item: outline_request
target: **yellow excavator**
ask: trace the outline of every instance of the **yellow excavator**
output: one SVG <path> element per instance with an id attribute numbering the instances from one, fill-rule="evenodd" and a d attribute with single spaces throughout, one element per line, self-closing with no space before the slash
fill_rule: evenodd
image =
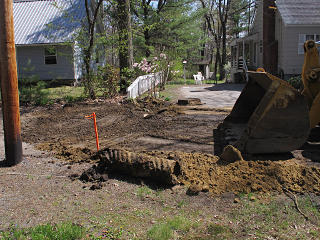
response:
<path id="1" fill-rule="evenodd" d="M 320 121 L 320 63 L 317 45 L 314 41 L 310 40 L 304 43 L 304 61 L 302 73 L 302 80 L 304 88 L 302 92 L 295 89 L 287 82 L 275 76 L 260 69 L 255 72 L 248 71 L 248 81 L 236 102 L 231 112 L 224 121 L 214 132 L 215 141 L 219 141 L 224 146 L 229 144 L 234 146 L 244 153 L 254 154 L 261 153 L 278 153 L 292 151 L 302 146 L 308 138 L 311 129 L 315 127 Z"/>

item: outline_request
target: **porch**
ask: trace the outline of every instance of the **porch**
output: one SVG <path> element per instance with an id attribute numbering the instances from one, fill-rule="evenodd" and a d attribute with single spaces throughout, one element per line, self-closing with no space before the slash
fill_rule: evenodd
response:
<path id="1" fill-rule="evenodd" d="M 258 38 L 258 34 L 254 34 L 243 38 L 239 38 L 234 40 L 231 44 L 231 82 L 235 83 L 246 82 L 247 78 L 245 73 L 249 70 L 255 70 L 262 65 L 262 41 L 259 42 Z"/>

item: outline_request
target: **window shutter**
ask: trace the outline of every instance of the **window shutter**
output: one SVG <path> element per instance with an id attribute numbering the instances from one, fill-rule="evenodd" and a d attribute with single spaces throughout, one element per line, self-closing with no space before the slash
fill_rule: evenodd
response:
<path id="1" fill-rule="evenodd" d="M 304 48 L 303 50 L 304 43 L 306 40 L 306 34 L 299 34 L 299 38 L 298 49 L 298 55 L 300 55 L 304 54 Z"/>

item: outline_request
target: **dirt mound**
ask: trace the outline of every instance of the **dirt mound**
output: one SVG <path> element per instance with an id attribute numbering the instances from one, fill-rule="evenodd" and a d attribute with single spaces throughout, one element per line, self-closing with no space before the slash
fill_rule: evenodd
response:
<path id="1" fill-rule="evenodd" d="M 148 96 L 144 98 L 135 99 L 134 102 L 134 103 L 137 108 L 137 109 L 147 111 L 153 111 L 153 112 L 157 111 L 162 108 L 170 106 L 170 103 L 164 100 Z"/>
<path id="2" fill-rule="evenodd" d="M 169 157 L 167 158 L 160 158 L 156 156 L 149 155 L 145 153 L 135 153 L 121 149 L 106 149 L 100 152 L 100 157 L 101 161 L 99 165 L 101 166 L 105 165 L 107 171 L 123 173 L 129 175 L 136 177 L 147 178 L 151 179 L 159 183 L 167 185 L 173 185 L 178 183 L 176 176 L 180 174 L 180 167 L 178 162 Z"/>
<path id="3" fill-rule="evenodd" d="M 42 143 L 37 146 L 40 150 L 51 152 L 54 152 L 58 158 L 68 161 L 69 163 L 90 162 L 90 161 L 95 159 L 96 154 L 91 150 L 87 148 L 83 148 L 69 147 L 60 142 L 56 143 Z"/>
<path id="4" fill-rule="evenodd" d="M 313 167 L 308 167 L 300 165 L 293 160 L 279 161 L 275 162 L 269 161 L 238 161 L 224 165 L 219 164 L 218 157 L 212 155 L 208 155 L 189 153 L 176 153 L 181 169 L 181 174 L 178 179 L 182 183 L 188 185 L 193 185 L 202 186 L 202 190 L 208 190 L 215 194 L 220 194 L 226 192 L 243 193 L 256 192 L 272 192 L 274 191 L 281 192 L 285 189 L 295 192 L 320 192 L 320 170 Z"/>
<path id="5" fill-rule="evenodd" d="M 224 161 L 221 161 L 219 157 L 213 155 L 200 153 L 192 153 L 153 151 L 138 154 L 123 150 L 113 150 L 109 149 L 102 153 L 100 165 L 105 166 L 104 171 L 116 171 L 136 177 L 149 178 L 169 184 L 180 183 L 190 187 L 190 192 L 209 191 L 215 194 L 221 194 L 227 192 L 241 193 L 258 192 L 282 192 L 286 190 L 298 193 L 307 192 L 311 192 L 320 193 L 320 170 L 314 167 L 309 167 L 301 165 L 292 159 L 284 161 L 247 161 L 241 160 L 229 163 Z"/>

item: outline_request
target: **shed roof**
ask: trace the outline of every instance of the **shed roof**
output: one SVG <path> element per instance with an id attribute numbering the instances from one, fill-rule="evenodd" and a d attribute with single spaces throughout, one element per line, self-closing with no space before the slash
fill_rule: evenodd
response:
<path id="1" fill-rule="evenodd" d="M 63 43 L 71 40 L 72 36 L 81 25 L 85 15 L 85 8 L 83 0 L 14 0 L 13 6 L 15 37 L 15 42 L 17 45 L 46 44 Z"/>
<path id="2" fill-rule="evenodd" d="M 288 25 L 320 25 L 320 0 L 276 0 L 276 5 L 285 24 Z"/>

